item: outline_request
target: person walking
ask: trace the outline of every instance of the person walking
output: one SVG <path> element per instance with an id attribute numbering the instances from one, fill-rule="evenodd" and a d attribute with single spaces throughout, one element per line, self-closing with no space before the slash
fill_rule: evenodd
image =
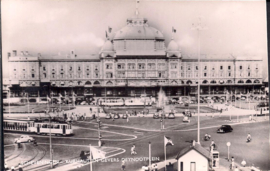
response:
<path id="1" fill-rule="evenodd" d="M 131 148 L 131 155 L 136 155 L 137 154 L 135 150 L 135 144 L 133 144 Z"/>
<path id="2" fill-rule="evenodd" d="M 127 122 L 129 122 L 129 116 L 127 114 Z"/>
<path id="3" fill-rule="evenodd" d="M 121 165 L 122 170 L 124 171 L 126 166 L 125 167 L 125 162 L 123 158 Z"/>
<path id="4" fill-rule="evenodd" d="M 243 162 L 242 160 L 241 164 L 244 168 L 246 166 L 246 162 L 243 158 Z"/>

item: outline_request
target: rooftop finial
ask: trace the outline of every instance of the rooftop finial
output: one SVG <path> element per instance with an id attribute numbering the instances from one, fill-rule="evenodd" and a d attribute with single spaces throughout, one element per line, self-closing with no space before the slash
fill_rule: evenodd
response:
<path id="1" fill-rule="evenodd" d="M 138 10 L 138 9 L 140 1 L 138 0 L 136 0 L 136 13 L 135 11 L 137 18 L 139 13 Z"/>
<path id="2" fill-rule="evenodd" d="M 175 30 L 173 26 L 172 28 L 172 38 L 171 38 L 173 41 L 174 37 L 173 39 L 174 33 L 176 33 L 176 28 Z"/>

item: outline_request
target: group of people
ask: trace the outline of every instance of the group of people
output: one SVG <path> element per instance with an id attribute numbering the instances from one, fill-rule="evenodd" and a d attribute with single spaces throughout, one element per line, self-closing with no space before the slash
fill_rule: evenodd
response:
<path id="1" fill-rule="evenodd" d="M 19 163 L 19 164 L 16 168 L 15 166 L 9 167 L 5 159 L 4 166 L 4 171 L 13 171 L 18 170 L 19 171 L 23 171 L 23 168 L 21 163 Z"/>

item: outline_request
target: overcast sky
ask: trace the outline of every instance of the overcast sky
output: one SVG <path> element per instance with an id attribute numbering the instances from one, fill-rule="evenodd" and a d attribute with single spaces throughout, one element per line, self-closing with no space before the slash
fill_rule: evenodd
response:
<path id="1" fill-rule="evenodd" d="M 3 76 L 8 78 L 7 61 L 7 53 L 13 50 L 22 51 L 28 50 L 31 54 L 35 55 L 39 53 L 46 55 L 55 54 L 59 52 L 63 54 L 67 53 L 71 50 L 75 50 L 77 54 L 97 54 L 104 42 L 105 38 L 105 31 L 110 25 L 113 33 L 120 29 L 126 25 L 126 19 L 135 15 L 135 0 L 34 0 L 2 0 L 1 8 L 2 12 L 2 35 L 3 57 Z M 171 31 L 173 26 L 177 31 L 174 38 L 179 45 L 183 54 L 195 54 L 197 46 L 197 36 L 196 31 L 191 30 L 192 23 L 196 23 L 199 16 L 203 17 L 203 22 L 209 29 L 201 32 L 201 54 L 220 54 L 255 55 L 264 59 L 265 77 L 267 72 L 267 43 L 266 20 L 266 3 L 263 1 L 247 1 L 243 2 L 231 1 L 169 1 L 157 1 L 141 0 L 139 4 L 139 15 L 148 19 L 148 24 L 163 32 L 166 42 L 166 47 L 171 37 Z"/>

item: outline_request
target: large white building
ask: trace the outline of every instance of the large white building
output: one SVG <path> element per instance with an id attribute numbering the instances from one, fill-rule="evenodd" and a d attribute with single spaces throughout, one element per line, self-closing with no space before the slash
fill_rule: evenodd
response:
<path id="1" fill-rule="evenodd" d="M 178 45 L 174 39 L 171 39 L 168 45 L 165 44 L 165 38 L 159 30 L 150 26 L 146 18 L 136 16 L 127 20 L 127 24 L 117 32 L 109 34 L 105 43 L 97 56 L 89 55 L 81 56 L 72 51 L 68 55 L 62 56 L 61 55 L 53 56 L 32 55 L 26 51 L 18 53 L 16 50 L 8 54 L 10 76 L 9 81 L 11 97 L 23 97 L 26 91 L 31 98 L 51 96 L 57 96 L 66 92 L 71 97 L 72 92 L 77 93 L 77 100 L 81 100 L 86 99 L 91 96 L 99 97 L 103 96 L 139 96 L 143 94 L 150 96 L 156 96 L 161 86 L 168 96 L 178 96 L 195 95 L 197 91 L 198 77 L 200 77 L 201 91 L 202 96 L 220 96 L 225 95 L 227 91 L 238 94 L 252 92 L 255 94 L 260 92 L 262 84 L 262 57 L 237 56 L 201 55 L 200 69 L 198 62 L 198 55 L 188 55 L 182 54 Z"/>

